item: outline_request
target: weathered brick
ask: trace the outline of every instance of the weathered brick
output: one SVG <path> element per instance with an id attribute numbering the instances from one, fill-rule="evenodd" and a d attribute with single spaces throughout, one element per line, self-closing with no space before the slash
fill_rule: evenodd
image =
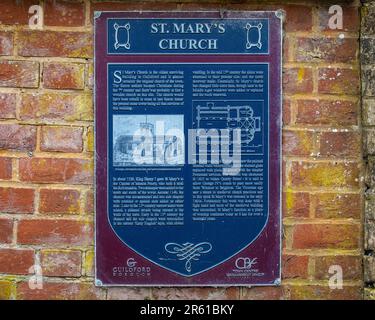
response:
<path id="1" fill-rule="evenodd" d="M 342 256 L 336 255 L 334 256 L 319 256 L 315 258 L 315 279 L 320 280 L 328 280 L 333 274 L 328 272 L 331 266 L 337 265 L 341 267 L 343 271 L 343 280 L 357 280 L 362 278 L 362 256 Z"/>
<path id="2" fill-rule="evenodd" d="M 78 214 L 80 209 L 79 199 L 80 197 L 80 192 L 76 190 L 66 189 L 59 190 L 55 189 L 40 189 L 40 196 L 39 211 L 42 213 L 56 213 L 61 214 L 65 213 L 74 214 Z"/>
<path id="3" fill-rule="evenodd" d="M 308 256 L 300 256 L 288 254 L 282 256 L 282 278 L 285 279 L 303 278 L 303 279 L 307 278 L 308 274 L 308 270 L 309 258 Z"/>
<path id="4" fill-rule="evenodd" d="M 34 251 L 27 249 L 0 249 L 0 273 L 13 274 L 21 275 L 29 273 L 29 268 L 34 265 Z"/>
<path id="5" fill-rule="evenodd" d="M 342 39 L 338 38 L 332 38 L 321 37 L 317 38 L 298 38 L 296 41 L 296 47 L 295 60 L 298 62 L 326 62 L 349 63 L 355 61 L 357 56 L 358 40 L 353 38 L 346 38 Z"/>
<path id="6" fill-rule="evenodd" d="M 362 102 L 362 112 L 363 124 L 366 126 L 375 126 L 375 99 L 363 99 Z"/>
<path id="7" fill-rule="evenodd" d="M 108 294 L 107 299 L 110 300 L 150 300 L 151 298 L 151 289 L 149 288 L 135 288 L 127 287 L 125 288 L 109 288 L 108 290 Z"/>
<path id="8" fill-rule="evenodd" d="M 369 3 L 363 3 L 363 5 L 361 8 L 361 34 L 364 36 L 368 36 L 375 35 L 375 7 L 373 4 Z"/>
<path id="9" fill-rule="evenodd" d="M 40 147 L 42 151 L 74 152 L 82 152 L 83 144 L 83 129 L 80 127 L 59 127 L 43 126 L 41 133 L 41 143 Z"/>
<path id="10" fill-rule="evenodd" d="M 83 273 L 84 275 L 93 277 L 95 273 L 95 254 L 93 250 L 89 250 L 85 252 L 85 254 L 83 268 Z"/>
<path id="11" fill-rule="evenodd" d="M 0 187 L 0 212 L 7 213 L 33 213 L 34 209 L 34 195 L 35 193 L 33 189 L 23 188 Z"/>
<path id="12" fill-rule="evenodd" d="M 360 24 L 359 9 L 355 6 L 342 6 L 343 12 L 343 30 L 337 29 L 331 30 L 336 31 L 341 32 L 339 31 L 355 32 L 359 30 Z M 331 31 L 328 23 L 330 18 L 333 16 L 329 14 L 329 6 L 318 6 L 318 27 L 320 31 Z"/>
<path id="13" fill-rule="evenodd" d="M 365 250 L 370 250 L 375 251 L 375 221 L 366 221 L 365 228 Z"/>
<path id="14" fill-rule="evenodd" d="M 39 84 L 39 63 L 31 61 L 0 61 L 0 87 L 18 87 L 33 88 L 37 88 Z"/>
<path id="15" fill-rule="evenodd" d="M 3 218 L 5 219 L 0 219 L 0 244 L 3 243 L 11 243 L 13 236 L 13 220 Z"/>
<path id="16" fill-rule="evenodd" d="M 368 156 L 367 158 L 367 162 L 365 174 L 365 183 L 368 188 L 373 189 L 375 188 L 375 158 L 372 156 Z"/>
<path id="17" fill-rule="evenodd" d="M 68 121 L 93 120 L 93 108 L 92 97 L 87 94 L 66 94 L 46 93 L 44 94 L 26 94 L 22 96 L 20 115 L 21 120 L 31 120 L 46 121 L 63 120 Z"/>
<path id="18" fill-rule="evenodd" d="M 94 212 L 94 195 L 92 191 L 88 191 L 86 194 L 85 212 L 89 214 Z"/>
<path id="19" fill-rule="evenodd" d="M 351 187 L 355 188 L 359 187 L 359 176 L 360 172 L 359 168 L 359 164 L 353 163 L 337 163 L 315 162 L 293 162 L 291 165 L 290 176 L 290 180 L 293 185 L 301 187 Z"/>
<path id="20" fill-rule="evenodd" d="M 283 125 L 290 125 L 292 120 L 292 110 L 291 101 L 286 99 L 284 99 L 283 102 L 283 107 L 282 105 L 283 113 L 282 117 L 283 123 Z"/>
<path id="21" fill-rule="evenodd" d="M 56 220 L 35 219 L 31 220 L 23 220 L 19 221 L 17 237 L 18 244 L 52 245 L 61 245 L 65 247 L 71 245 L 88 245 L 92 244 L 93 226 L 87 222 L 62 219 Z"/>
<path id="22" fill-rule="evenodd" d="M 105 292 L 102 288 L 97 288 L 90 283 L 86 283 L 82 282 L 81 283 L 73 282 L 51 282 L 43 281 L 43 289 L 30 289 L 28 282 L 21 282 L 17 284 L 17 300 L 98 300 L 105 299 Z"/>
<path id="23" fill-rule="evenodd" d="M 243 300 L 282 300 L 287 298 L 287 294 L 284 289 L 283 287 L 256 287 L 248 288 L 244 287 L 241 291 L 240 299 Z"/>
<path id="24" fill-rule="evenodd" d="M 25 125 L 11 124 L 0 124 L 0 150 L 5 150 L 28 151 L 34 151 L 36 144 L 36 134 L 37 132 L 36 127 L 32 126 Z"/>
<path id="25" fill-rule="evenodd" d="M 299 285 L 297 286 L 290 286 L 290 295 L 292 300 L 360 300 L 362 296 L 362 291 L 360 286 L 344 286 L 343 289 L 331 289 L 327 286 L 319 285 Z"/>
<path id="26" fill-rule="evenodd" d="M 73 2 L 61 0 L 46 0 L 45 4 L 44 17 L 44 24 L 48 26 L 53 26 L 76 27 L 83 26 L 85 21 L 85 6 L 84 1 L 77 1 Z"/>
<path id="27" fill-rule="evenodd" d="M 364 288 L 364 300 L 375 300 L 375 288 L 367 287 L 368 288 Z"/>
<path id="28" fill-rule="evenodd" d="M 45 63 L 43 67 L 43 84 L 45 88 L 58 89 L 84 89 L 84 64 L 80 64 L 54 63 Z"/>
<path id="29" fill-rule="evenodd" d="M 211 300 L 238 299 L 239 295 L 238 288 L 234 287 L 227 288 L 217 288 L 215 291 L 210 288 L 152 288 L 152 298 L 158 300 L 166 300 L 170 299 L 181 300 L 179 299 L 188 300 Z"/>
<path id="30" fill-rule="evenodd" d="M 21 158 L 19 161 L 19 170 L 20 180 L 41 183 L 57 183 L 80 184 L 91 184 L 93 177 L 92 162 L 89 160 L 78 159 L 48 158 Z"/>
<path id="31" fill-rule="evenodd" d="M 312 195 L 312 202 L 314 203 L 315 211 L 315 217 L 325 219 L 336 218 L 345 218 L 360 219 L 361 213 L 361 198 L 360 194 L 349 194 L 327 193 L 318 193 Z"/>
<path id="32" fill-rule="evenodd" d="M 299 224 L 294 226 L 293 237 L 293 248 L 298 249 L 329 248 L 342 249 L 355 249 L 359 247 L 360 241 L 360 226 L 352 224 L 345 225 L 337 224 Z"/>
<path id="33" fill-rule="evenodd" d="M 363 131 L 363 147 L 364 155 L 366 156 L 371 155 L 375 155 L 375 129 L 371 128 L 365 128 Z"/>
<path id="34" fill-rule="evenodd" d="M 0 179 L 4 180 L 8 180 L 12 178 L 12 159 L 10 158 L 0 158 Z"/>
<path id="35" fill-rule="evenodd" d="M 13 53 L 13 33 L 10 32 L 0 31 L 0 55 L 3 56 L 12 55 Z"/>
<path id="36" fill-rule="evenodd" d="M 335 125 L 333 126 L 342 125 L 356 125 L 358 122 L 358 102 L 347 101 L 343 100 L 336 100 L 332 101 L 328 100 L 297 100 L 296 122 L 297 124 L 320 125 Z"/>
<path id="37" fill-rule="evenodd" d="M 320 69 L 319 68 L 318 88 L 319 93 L 342 94 L 354 95 L 358 95 L 360 86 L 358 70 L 338 68 L 324 68 Z"/>
<path id="38" fill-rule="evenodd" d="M 375 38 L 365 38 L 364 36 L 361 40 L 361 54 L 360 56 L 362 65 L 370 65 L 374 63 L 375 61 L 374 57 L 375 55 Z"/>
<path id="39" fill-rule="evenodd" d="M 362 81 L 362 96 L 371 97 L 375 97 L 375 71 L 373 67 L 371 67 L 367 69 L 363 68 L 361 73 Z"/>
<path id="40" fill-rule="evenodd" d="M 16 116 L 16 94 L 6 93 L 0 93 L 0 118 L 3 119 L 14 119 Z"/>
<path id="41" fill-rule="evenodd" d="M 364 265 L 364 281 L 368 283 L 375 283 L 375 257 L 367 255 L 368 256 L 364 256 L 364 261 L 363 259 Z"/>
<path id="42" fill-rule="evenodd" d="M 283 130 L 283 154 L 290 156 L 310 156 L 314 155 L 314 141 L 315 137 L 314 133 L 309 131 L 293 130 Z"/>
<path id="43" fill-rule="evenodd" d="M 87 147 L 87 151 L 89 152 L 93 152 L 95 151 L 94 146 L 94 128 L 90 126 L 91 127 L 88 127 L 86 135 Z"/>
<path id="44" fill-rule="evenodd" d="M 304 68 L 287 68 L 283 70 L 283 91 L 288 94 L 304 93 L 308 93 L 312 92 L 313 88 L 312 71 L 310 68 Z"/>
<path id="45" fill-rule="evenodd" d="M 82 58 L 91 58 L 93 54 L 92 37 L 91 33 L 81 32 L 35 31 L 21 31 L 18 35 L 18 51 L 19 55 L 29 57 L 29 56 L 42 57 L 59 57 Z"/>
<path id="46" fill-rule="evenodd" d="M 359 132 L 337 132 L 322 132 L 320 135 L 320 155 L 326 157 L 337 157 L 341 158 L 346 157 L 359 157 L 361 153 L 361 137 Z"/>
<path id="47" fill-rule="evenodd" d="M 24 0 L 20 1 L 10 0 L 2 0 L 0 3 L 0 24 L 11 25 L 15 24 L 16 25 L 21 24 L 25 25 L 29 23 L 29 17 L 31 16 L 28 12 L 31 5 L 39 5 L 39 0 Z"/>
<path id="48" fill-rule="evenodd" d="M 12 299 L 12 292 L 15 291 L 15 286 L 13 282 L 12 281 L 0 280 L 0 300 L 8 300 Z"/>
<path id="49" fill-rule="evenodd" d="M 304 218 L 309 217 L 310 207 L 310 197 L 309 193 L 305 192 L 293 192 L 292 190 L 285 188 L 287 190 L 283 194 L 284 198 L 283 205 L 283 216 L 287 217 Z"/>
<path id="50" fill-rule="evenodd" d="M 375 220 L 375 195 L 372 193 L 367 193 L 365 197 L 365 220 Z"/>
<path id="51" fill-rule="evenodd" d="M 44 276 L 72 277 L 77 277 L 81 276 L 81 251 L 77 250 L 41 250 L 41 262 L 42 272 Z"/>

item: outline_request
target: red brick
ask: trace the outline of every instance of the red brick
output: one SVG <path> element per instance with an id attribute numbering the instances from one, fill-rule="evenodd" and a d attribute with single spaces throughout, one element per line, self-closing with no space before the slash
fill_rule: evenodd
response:
<path id="1" fill-rule="evenodd" d="M 79 184 L 92 184 L 92 163 L 90 160 L 76 159 L 50 158 L 21 158 L 19 161 L 20 172 L 19 173 L 21 181 L 26 181 L 40 183 L 56 183 Z"/>
<path id="2" fill-rule="evenodd" d="M 359 157 L 361 152 L 361 137 L 359 132 L 322 132 L 320 135 L 320 155 L 330 157 Z"/>
<path id="3" fill-rule="evenodd" d="M 311 285 L 302 285 L 298 286 L 290 286 L 290 295 L 292 300 L 362 300 L 362 292 L 361 287 L 357 286 L 344 286 L 343 289 L 331 289 L 327 286 Z"/>
<path id="4" fill-rule="evenodd" d="M 74 27 L 83 26 L 85 21 L 85 6 L 84 2 L 78 1 L 74 2 L 63 0 L 48 0 L 45 2 L 44 19 L 44 24 L 48 26 L 53 26 Z"/>
<path id="5" fill-rule="evenodd" d="M 298 187 L 351 187 L 355 188 L 359 187 L 359 174 L 360 176 L 359 164 L 353 163 L 337 163 L 315 162 L 294 162 L 291 164 L 290 177 L 291 184 Z"/>
<path id="6" fill-rule="evenodd" d="M 293 237 L 293 248 L 298 249 L 311 249 L 315 248 L 326 249 L 330 248 L 341 249 L 358 249 L 360 242 L 360 226 L 351 224 L 347 225 L 333 224 L 299 224 L 294 226 Z"/>
<path id="7" fill-rule="evenodd" d="M 43 126 L 41 133 L 41 145 L 40 147 L 42 151 L 47 151 L 70 152 L 82 152 L 83 144 L 83 129 L 80 127 L 55 127 Z"/>
<path id="8" fill-rule="evenodd" d="M 315 278 L 318 280 L 328 280 L 333 274 L 329 272 L 329 268 L 334 265 L 337 265 L 341 267 L 343 271 L 343 280 L 357 280 L 362 278 L 362 258 L 359 256 L 340 256 L 334 255 L 336 256 L 321 256 L 315 258 Z"/>
<path id="9" fill-rule="evenodd" d="M 313 89 L 312 72 L 311 68 L 304 68 L 287 68 L 283 70 L 283 88 L 284 92 L 288 94 L 305 93 L 311 93 Z"/>
<path id="10" fill-rule="evenodd" d="M 284 99 L 283 102 L 283 107 L 282 105 L 283 113 L 282 119 L 283 121 L 283 125 L 290 125 L 292 120 L 291 121 L 292 113 L 291 101 L 289 100 Z"/>
<path id="11" fill-rule="evenodd" d="M 310 31 L 312 27 L 312 7 L 305 6 L 301 5 L 287 5 L 282 7 L 286 11 L 285 24 L 285 29 L 287 32 L 302 31 Z"/>
<path id="12" fill-rule="evenodd" d="M 0 93 L 0 118 L 3 119 L 14 119 L 16 116 L 16 94 L 6 93 Z"/>
<path id="13" fill-rule="evenodd" d="M 285 217 L 289 217 L 304 218 L 309 217 L 310 209 L 310 197 L 309 193 L 305 192 L 293 192 L 287 189 L 283 194 L 284 197 L 283 202 L 283 214 Z"/>
<path id="14" fill-rule="evenodd" d="M 312 156 L 314 152 L 314 140 L 315 136 L 313 132 L 297 130 L 283 130 L 283 154 L 290 156 Z"/>
<path id="15" fill-rule="evenodd" d="M 349 38 L 339 39 L 341 38 L 327 38 L 322 37 L 320 38 L 298 38 L 296 41 L 296 47 L 295 60 L 298 62 L 326 62 L 349 63 L 355 61 L 357 56 L 358 41 L 357 39 Z"/>
<path id="16" fill-rule="evenodd" d="M 252 288 L 243 288 L 241 294 L 240 299 L 243 300 L 282 300 L 286 298 L 286 293 L 282 287 L 254 287 Z"/>
<path id="17" fill-rule="evenodd" d="M 35 127 L 26 125 L 10 124 L 0 124 L 0 150 L 5 150 L 28 151 L 34 151 L 36 144 L 36 137 L 37 131 Z"/>
<path id="18" fill-rule="evenodd" d="M 152 288 L 152 295 L 153 299 L 160 300 L 169 300 L 171 299 L 178 300 L 224 300 L 228 299 L 233 300 L 239 298 L 239 292 L 238 288 L 234 287 L 227 288 L 218 288 L 214 290 L 211 288 Z"/>
<path id="19" fill-rule="evenodd" d="M 9 219 L 0 219 L 0 244 L 3 243 L 10 243 L 12 242 L 13 234 L 13 220 Z"/>
<path id="20" fill-rule="evenodd" d="M 11 179 L 12 177 L 12 159 L 10 158 L 0 158 L 0 179 L 7 180 Z"/>
<path id="21" fill-rule="evenodd" d="M 34 265 L 34 250 L 14 249 L 0 249 L 0 273 L 13 274 L 29 274 L 29 268 Z"/>
<path id="22" fill-rule="evenodd" d="M 34 209 L 34 190 L 25 188 L 16 188 L 0 187 L 0 212 L 7 213 L 33 213 Z"/>
<path id="23" fill-rule="evenodd" d="M 21 282 L 17 284 L 17 300 L 92 300 L 105 299 L 105 291 L 99 288 L 97 288 L 91 283 L 63 282 L 51 282 L 43 281 L 43 289 L 31 289 L 28 282 Z"/>
<path id="24" fill-rule="evenodd" d="M 354 6 L 342 6 L 343 12 L 343 30 L 335 29 L 337 30 L 331 30 L 328 25 L 329 19 L 332 15 L 329 14 L 329 6 L 319 6 L 318 9 L 318 27 L 320 31 L 335 31 L 340 32 L 345 31 L 352 32 L 356 32 L 359 30 L 360 22 L 359 11 L 358 7 Z"/>
<path id="25" fill-rule="evenodd" d="M 312 195 L 312 197 L 315 209 L 315 216 L 318 218 L 328 219 L 333 218 L 347 218 L 360 219 L 361 213 L 361 198 L 360 194 L 347 194 L 325 193 L 320 193 Z"/>
<path id="26" fill-rule="evenodd" d="M 0 61 L 0 87 L 18 87 L 33 88 L 37 88 L 39 84 L 39 63 L 30 61 Z"/>
<path id="27" fill-rule="evenodd" d="M 0 55 L 3 56 L 12 55 L 13 53 L 13 33 L 10 32 L 0 31 Z"/>
<path id="28" fill-rule="evenodd" d="M 20 1 L 10 0 L 2 0 L 0 3 L 0 24 L 11 25 L 16 24 L 21 24 L 25 25 L 29 23 L 29 17 L 31 17 L 28 12 L 30 6 L 35 5 L 39 5 L 39 0 L 24 0 Z"/>
<path id="29" fill-rule="evenodd" d="M 308 271 L 309 257 L 307 256 L 300 256 L 287 254 L 282 256 L 282 278 L 285 279 L 303 278 L 304 279 L 308 277 Z"/>
<path id="30" fill-rule="evenodd" d="M 296 124 L 327 125 L 335 125 L 333 126 L 342 125 L 356 125 L 358 122 L 358 102 L 339 100 L 329 101 L 331 100 L 297 100 Z"/>
<path id="31" fill-rule="evenodd" d="M 337 68 L 323 68 L 319 70 L 318 89 L 319 93 L 343 94 L 354 95 L 359 95 L 359 85 L 360 83 L 358 70 L 347 69 Z"/>
<path id="32" fill-rule="evenodd" d="M 18 52 L 20 56 L 53 57 L 87 58 L 91 58 L 93 54 L 92 36 L 90 33 L 82 32 L 34 31 L 23 31 L 19 33 L 18 40 Z"/>
<path id="33" fill-rule="evenodd" d="M 55 213 L 62 214 L 64 213 L 75 214 L 79 213 L 80 207 L 79 200 L 80 196 L 80 192 L 76 190 L 71 190 L 63 189 L 65 190 L 47 189 L 40 189 L 40 198 L 39 211 L 42 213 Z"/>
<path id="34" fill-rule="evenodd" d="M 56 63 L 45 63 L 43 69 L 43 83 L 45 88 L 58 89 L 84 89 L 84 64 L 78 64 Z"/>
<path id="35" fill-rule="evenodd" d="M 76 250 L 72 251 L 64 250 L 65 251 L 53 250 L 41 250 L 41 260 L 42 272 L 43 276 L 71 277 L 79 277 L 81 274 L 81 251 Z"/>
<path id="36" fill-rule="evenodd" d="M 92 191 L 88 191 L 86 194 L 86 202 L 85 209 L 86 213 L 93 213 L 94 211 L 94 195 Z"/>
<path id="37" fill-rule="evenodd" d="M 86 94 L 63 94 L 47 93 L 45 94 L 26 94 L 22 96 L 20 115 L 21 120 L 35 120 L 44 121 L 61 120 L 70 121 L 93 120 L 93 105 L 91 96 Z"/>
<path id="38" fill-rule="evenodd" d="M 124 288 L 120 288 L 116 287 L 118 288 L 109 288 L 108 291 L 108 295 L 107 299 L 110 300 L 150 300 L 151 298 L 151 289 L 149 288 L 134 288 L 128 287 Z"/>
<path id="39" fill-rule="evenodd" d="M 92 225 L 89 223 L 81 221 L 69 220 L 50 220 L 36 219 L 34 220 L 23 220 L 19 221 L 17 239 L 19 244 L 50 245 L 62 245 L 65 247 L 71 245 L 91 245 L 93 240 L 93 232 Z"/>

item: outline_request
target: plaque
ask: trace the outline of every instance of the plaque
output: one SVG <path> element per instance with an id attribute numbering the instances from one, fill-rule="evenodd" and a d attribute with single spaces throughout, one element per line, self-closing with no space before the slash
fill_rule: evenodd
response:
<path id="1" fill-rule="evenodd" d="M 224 286 L 280 285 L 281 147 L 281 96 L 282 11 L 254 12 L 207 12 L 95 12 L 95 117 L 96 285 L 101 286 L 119 285 L 140 286 Z"/>

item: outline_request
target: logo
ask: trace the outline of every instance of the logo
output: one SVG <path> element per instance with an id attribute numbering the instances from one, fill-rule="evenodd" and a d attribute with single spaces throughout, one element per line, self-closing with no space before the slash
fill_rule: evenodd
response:
<path id="1" fill-rule="evenodd" d="M 250 269 L 257 264 L 257 258 L 252 258 L 252 259 L 248 257 L 238 257 L 240 258 L 236 259 L 235 264 L 236 268 L 240 270 L 246 269 Z"/>
<path id="2" fill-rule="evenodd" d="M 129 258 L 127 261 L 127 266 L 130 268 L 132 268 L 136 266 L 137 264 L 137 263 L 134 258 Z"/>

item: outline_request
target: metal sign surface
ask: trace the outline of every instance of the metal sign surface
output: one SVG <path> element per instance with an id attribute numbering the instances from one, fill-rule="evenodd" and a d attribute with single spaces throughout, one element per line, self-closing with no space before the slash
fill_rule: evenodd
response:
<path id="1" fill-rule="evenodd" d="M 95 14 L 95 44 L 96 238 L 96 285 L 185 286 L 272 285 L 280 284 L 280 253 L 281 65 L 282 22 L 280 12 L 101 12 Z"/>

